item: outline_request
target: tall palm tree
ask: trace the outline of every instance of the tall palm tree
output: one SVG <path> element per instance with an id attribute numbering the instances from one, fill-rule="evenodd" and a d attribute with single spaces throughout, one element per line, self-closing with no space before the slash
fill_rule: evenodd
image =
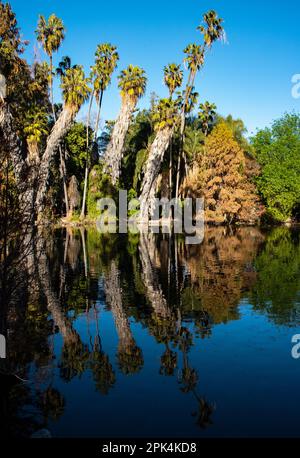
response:
<path id="1" fill-rule="evenodd" d="M 197 27 L 197 31 L 198 29 L 204 36 L 205 45 L 210 48 L 215 41 L 220 40 L 225 40 L 225 33 L 222 24 L 224 22 L 223 19 L 219 18 L 217 14 L 214 10 L 210 10 L 209 12 L 205 13 L 203 17 L 205 23 Z"/>
<path id="2" fill-rule="evenodd" d="M 37 206 L 37 210 L 40 214 L 44 208 L 44 199 L 47 191 L 49 174 L 50 167 L 57 149 L 61 143 L 64 137 L 70 128 L 80 108 L 87 99 L 91 90 L 88 84 L 89 80 L 85 76 L 84 71 L 82 66 L 76 66 L 67 70 L 62 78 L 61 85 L 62 93 L 64 102 L 63 109 L 48 138 L 45 152 L 44 152 L 40 166 L 39 187 L 36 202 Z"/>
<path id="3" fill-rule="evenodd" d="M 187 65 L 189 71 L 189 75 L 185 93 L 186 98 L 182 108 L 181 123 L 180 135 L 181 133 L 181 150 L 178 159 L 179 163 L 177 168 L 180 169 L 180 163 L 183 156 L 184 133 L 186 120 L 187 108 L 187 102 L 195 83 L 196 75 L 203 66 L 205 61 L 205 55 L 208 50 L 210 50 L 214 42 L 219 40 L 223 40 L 225 36 L 224 28 L 222 27 L 223 19 L 219 18 L 215 11 L 211 10 L 203 15 L 203 24 L 202 24 L 196 28 L 204 35 L 204 45 L 190 44 L 185 48 L 184 52 L 186 56 L 184 60 Z M 176 183 L 176 198 L 178 198 L 179 186 L 179 182 Z"/>
<path id="4" fill-rule="evenodd" d="M 165 66 L 164 71 L 164 81 L 169 91 L 169 97 L 171 101 L 176 88 L 177 89 L 182 86 L 183 78 L 183 72 L 180 65 L 172 63 Z M 169 153 L 169 191 L 170 195 L 169 196 L 172 200 L 172 189 L 173 161 L 172 138 L 170 142 Z"/>
<path id="5" fill-rule="evenodd" d="M 178 100 L 161 99 L 156 108 L 153 115 L 153 121 L 156 134 L 154 141 L 151 145 L 148 158 L 146 164 L 144 177 L 141 189 L 140 202 L 141 200 L 140 217 L 142 221 L 148 221 L 154 209 L 154 204 L 157 178 L 160 170 L 164 155 L 170 144 L 170 142 L 179 119 L 179 105 Z"/>
<path id="6" fill-rule="evenodd" d="M 69 199 L 69 195 L 67 181 L 66 161 L 65 152 L 60 144 L 59 148 L 60 160 L 60 171 L 63 182 L 63 186 L 65 202 L 66 210 L 66 215 L 73 214 L 70 212 Z M 70 56 L 64 56 L 58 66 L 56 70 L 56 75 L 59 76 L 61 80 L 66 74 L 67 70 L 73 68 L 77 68 L 75 64 L 72 68 L 71 60 Z"/>
<path id="7" fill-rule="evenodd" d="M 132 116 L 139 98 L 143 96 L 145 92 L 147 79 L 144 70 L 139 67 L 136 67 L 130 64 L 127 69 L 122 71 L 119 77 L 119 87 L 121 91 L 121 95 L 122 101 L 120 113 L 114 126 L 111 138 L 105 153 L 104 164 L 104 170 L 111 178 L 112 183 L 115 185 L 120 177 L 120 173 L 122 154 L 126 136 Z"/>
<path id="8" fill-rule="evenodd" d="M 178 199 L 179 191 L 180 174 L 181 166 L 182 159 L 184 159 L 185 169 L 187 168 L 187 161 L 184 149 L 185 139 L 185 125 L 186 121 L 184 118 L 184 128 L 182 131 L 182 120 L 183 106 L 184 108 L 185 116 L 189 115 L 193 112 L 194 108 L 197 103 L 199 95 L 194 89 L 194 87 L 185 89 L 180 97 L 179 95 L 182 109 L 181 114 L 181 139 L 182 145 L 180 145 L 182 149 L 180 149 L 178 156 L 177 162 L 176 177 L 176 199 Z M 186 97 L 188 92 L 188 98 Z"/>
<path id="9" fill-rule="evenodd" d="M 94 96 L 97 103 L 97 114 L 94 131 L 94 142 L 96 142 L 98 132 L 103 96 L 104 92 L 110 84 L 112 75 L 117 66 L 117 63 L 119 59 L 119 55 L 117 51 L 117 48 L 109 43 L 106 43 L 98 45 L 95 55 L 96 56 L 95 63 L 91 70 L 91 77 L 93 84 L 93 89 L 90 100 L 87 118 L 86 133 L 87 152 L 85 172 L 84 189 L 81 213 L 81 218 L 84 218 L 85 212 L 88 181 L 88 177 L 90 165 L 89 161 L 90 157 L 89 139 L 90 119 L 91 112 Z"/>
<path id="10" fill-rule="evenodd" d="M 49 81 L 50 97 L 52 108 L 54 120 L 56 120 L 54 105 L 53 94 L 53 53 L 58 51 L 61 44 L 65 37 L 65 29 L 62 20 L 53 13 L 48 19 L 48 23 L 44 16 L 40 15 L 36 32 L 38 41 L 41 43 L 45 51 L 49 58 L 50 64 L 49 77 Z"/>

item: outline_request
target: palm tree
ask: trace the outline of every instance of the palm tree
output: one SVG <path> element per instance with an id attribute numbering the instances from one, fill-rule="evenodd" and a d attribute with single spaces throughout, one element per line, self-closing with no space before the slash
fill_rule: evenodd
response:
<path id="1" fill-rule="evenodd" d="M 180 66 L 173 63 L 168 65 L 164 69 L 164 81 L 169 90 L 169 96 L 171 101 L 173 96 L 176 89 L 177 89 L 182 85 L 183 79 L 183 72 Z M 171 138 L 170 144 L 169 169 L 169 185 L 170 199 L 172 199 L 172 177 L 173 161 L 172 142 Z M 171 218 L 171 213 L 170 216 Z"/>
<path id="2" fill-rule="evenodd" d="M 48 137 L 47 144 L 40 166 L 39 187 L 36 201 L 38 213 L 41 213 L 44 208 L 44 199 L 47 191 L 49 174 L 50 167 L 57 149 L 61 143 L 62 140 L 70 128 L 80 108 L 88 98 L 89 94 L 91 90 L 88 85 L 88 80 L 85 76 L 84 71 L 82 66 L 76 66 L 67 70 L 62 78 L 61 85 L 62 93 L 64 102 L 63 109 L 51 132 L 50 136 Z"/>
<path id="3" fill-rule="evenodd" d="M 71 58 L 68 56 L 63 56 L 61 61 L 59 63 L 57 68 L 56 69 L 56 75 L 60 77 L 61 78 L 66 75 L 66 70 L 72 68 L 71 62 Z"/>
<path id="4" fill-rule="evenodd" d="M 213 9 L 207 13 L 205 13 L 203 17 L 204 21 L 204 25 L 200 25 L 197 29 L 204 35 L 205 44 L 209 49 L 215 41 L 220 40 L 225 40 L 225 33 L 223 27 L 222 28 L 223 19 L 219 18 L 217 14 Z"/>
<path id="5" fill-rule="evenodd" d="M 181 116 L 181 142 L 182 142 L 180 151 L 179 152 L 177 161 L 176 178 L 176 199 L 178 199 L 179 191 L 180 174 L 182 158 L 184 159 L 185 169 L 187 168 L 187 161 L 184 149 L 185 139 L 185 127 L 186 121 L 185 116 L 191 114 L 194 108 L 198 101 L 199 94 L 194 90 L 194 86 L 186 89 L 183 93 L 179 95 L 179 99 L 181 104 L 182 109 Z M 182 131 L 182 126 L 183 118 L 182 120 L 183 107 L 185 107 L 184 110 L 185 115 L 184 118 L 184 128 Z M 188 93 L 188 98 L 187 96 Z"/>
<path id="6" fill-rule="evenodd" d="M 208 136 L 214 124 L 217 115 L 216 110 L 217 108 L 215 104 L 212 104 L 207 101 L 203 104 L 200 104 L 199 108 L 200 110 L 198 115 L 201 125 L 202 132 L 203 132 L 205 136 Z"/>
<path id="7" fill-rule="evenodd" d="M 53 88 L 53 53 L 58 51 L 61 44 L 65 37 L 65 29 L 62 20 L 53 13 L 49 18 L 47 22 L 44 16 L 41 15 L 39 16 L 38 27 L 36 31 L 38 41 L 41 43 L 45 51 L 49 58 L 50 63 L 49 78 L 50 98 L 51 102 L 54 120 L 56 120 L 55 109 L 54 111 Z"/>
<path id="8" fill-rule="evenodd" d="M 187 65 L 189 71 L 189 75 L 185 93 L 185 102 L 182 107 L 181 124 L 180 135 L 181 133 L 181 148 L 178 160 L 179 162 L 177 169 L 180 170 L 180 163 L 183 156 L 184 132 L 185 129 L 187 101 L 194 86 L 196 76 L 200 69 L 203 67 L 207 50 L 211 49 L 212 45 L 215 41 L 224 39 L 225 33 L 222 24 L 223 20 L 219 18 L 215 11 L 211 10 L 203 15 L 204 23 L 197 28 L 204 36 L 204 45 L 191 44 L 186 47 L 184 51 L 186 55 L 184 60 Z M 178 198 L 179 186 L 179 181 L 176 185 L 176 198 Z"/>
<path id="9" fill-rule="evenodd" d="M 155 139 L 151 145 L 149 155 L 146 164 L 144 177 L 141 190 L 140 200 L 141 202 L 140 217 L 142 221 L 148 221 L 149 217 L 154 209 L 154 203 L 157 179 L 161 166 L 165 152 L 168 148 L 176 126 L 179 119 L 179 105 L 178 100 L 161 99 L 158 104 L 154 112 L 152 119 L 156 133 Z"/>
<path id="10" fill-rule="evenodd" d="M 122 155 L 125 139 L 130 123 L 134 111 L 139 98 L 143 96 L 145 92 L 147 79 L 144 70 L 139 67 L 136 67 L 130 64 L 127 69 L 122 71 L 119 77 L 119 87 L 121 91 L 121 95 L 122 101 L 120 113 L 114 126 L 110 142 L 105 153 L 104 164 L 104 169 L 106 173 L 110 175 L 113 185 L 116 184 L 120 176 L 120 171 Z"/>
<path id="11" fill-rule="evenodd" d="M 183 77 L 183 72 L 180 65 L 179 65 L 172 63 L 164 67 L 164 81 L 169 91 L 169 96 L 171 100 L 173 98 L 172 97 L 176 89 L 180 87 L 182 85 Z"/>
<path id="12" fill-rule="evenodd" d="M 89 141 L 90 117 L 94 96 L 98 106 L 95 126 L 94 131 L 94 142 L 96 142 L 98 132 L 103 96 L 104 92 L 110 84 L 112 75 L 117 66 L 117 63 L 119 59 L 119 55 L 116 49 L 118 49 L 109 43 L 106 43 L 98 45 L 95 55 L 96 56 L 95 63 L 91 70 L 91 78 L 93 82 L 93 91 L 90 100 L 87 118 L 86 133 L 87 152 L 85 172 L 84 189 L 81 213 L 81 218 L 84 218 L 85 212 L 89 170 L 90 166 L 89 161 L 90 154 Z"/>
<path id="13" fill-rule="evenodd" d="M 69 195 L 67 181 L 66 161 L 65 152 L 60 144 L 59 148 L 60 158 L 60 171 L 63 182 L 64 196 L 65 199 L 66 213 L 67 216 L 72 214 L 72 210 L 70 209 L 69 200 Z M 71 58 L 68 56 L 64 56 L 58 66 L 56 70 L 56 75 L 60 77 L 61 81 L 66 74 L 67 70 L 78 67 L 76 65 L 72 66 L 71 62 Z"/>

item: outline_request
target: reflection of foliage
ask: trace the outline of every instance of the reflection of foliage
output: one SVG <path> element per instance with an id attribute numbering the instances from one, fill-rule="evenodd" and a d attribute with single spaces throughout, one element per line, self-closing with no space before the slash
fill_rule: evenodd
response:
<path id="1" fill-rule="evenodd" d="M 65 404 L 64 398 L 59 391 L 49 386 L 45 391 L 40 393 L 38 399 L 38 404 L 42 411 L 46 419 L 50 418 L 52 420 L 58 420 L 64 412 Z"/>
<path id="2" fill-rule="evenodd" d="M 213 424 L 211 417 L 215 410 L 215 407 L 211 404 L 204 399 L 206 398 L 200 398 L 196 395 L 195 395 L 197 399 L 198 403 L 198 410 L 196 413 L 192 414 L 197 417 L 196 421 L 197 425 L 204 429 Z"/>
<path id="3" fill-rule="evenodd" d="M 93 374 L 93 378 L 95 382 L 96 389 L 106 396 L 109 392 L 110 388 L 112 388 L 115 383 L 116 379 L 114 371 L 109 359 L 108 355 L 103 352 L 98 343 L 90 355 L 90 359 L 89 366 Z"/>
<path id="4" fill-rule="evenodd" d="M 167 346 L 166 345 L 166 350 L 162 356 L 161 357 L 161 365 L 159 373 L 162 375 L 167 376 L 173 376 L 175 370 L 177 366 L 177 353 L 173 351 Z"/>
<path id="5" fill-rule="evenodd" d="M 132 374 L 139 372 L 142 368 L 144 363 L 141 349 L 135 345 L 124 348 L 119 348 L 118 353 L 118 363 L 120 368 L 123 373 L 127 375 Z"/>
<path id="6" fill-rule="evenodd" d="M 153 313 L 151 319 L 148 324 L 148 328 L 151 333 L 156 339 L 158 343 L 164 343 L 166 344 L 171 341 L 176 339 L 177 330 L 176 329 L 176 322 L 175 317 L 171 315 L 165 317 L 157 313 Z"/>
<path id="7" fill-rule="evenodd" d="M 275 229 L 268 238 L 264 249 L 255 262 L 255 267 L 258 273 L 257 280 L 252 290 L 252 299 L 257 309 L 267 312 L 268 316 L 277 323 L 295 326 L 300 323 L 300 310 L 298 306 L 299 302 L 300 278 L 300 253 L 299 234 L 288 229 L 288 228 L 281 227 Z"/>
<path id="8" fill-rule="evenodd" d="M 89 358 L 89 354 L 87 346 L 83 344 L 78 337 L 73 340 L 69 342 L 65 342 L 63 347 L 60 364 L 60 374 L 63 379 L 69 382 L 73 377 L 82 375 L 86 368 L 86 364 Z"/>

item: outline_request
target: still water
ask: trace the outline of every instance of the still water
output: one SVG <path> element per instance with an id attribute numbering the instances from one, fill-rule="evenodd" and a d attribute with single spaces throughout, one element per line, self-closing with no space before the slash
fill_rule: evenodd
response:
<path id="1" fill-rule="evenodd" d="M 184 238 L 151 234 L 140 236 L 100 235 L 95 229 L 58 231 L 47 236 L 44 255 L 36 258 L 36 274 L 18 309 L 14 306 L 9 310 L 10 336 L 9 361 L 18 377 L 6 387 L 4 407 L 8 435 L 27 436 L 42 428 L 47 428 L 53 437 L 145 437 L 158 436 L 181 437 L 300 436 L 299 418 L 300 398 L 300 360 L 292 357 L 292 337 L 300 332 L 300 231 L 280 227 L 266 232 L 253 227 L 235 229 L 207 228 L 204 242 L 196 246 L 185 245 Z"/>

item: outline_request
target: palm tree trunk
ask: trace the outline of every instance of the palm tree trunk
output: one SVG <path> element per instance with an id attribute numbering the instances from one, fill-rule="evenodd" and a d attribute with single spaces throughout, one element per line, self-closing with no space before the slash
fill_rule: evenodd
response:
<path id="1" fill-rule="evenodd" d="M 123 97 L 120 113 L 116 122 L 114 126 L 111 138 L 105 153 L 104 164 L 104 170 L 111 178 L 113 184 L 116 184 L 120 176 L 121 164 L 122 156 L 126 135 L 128 131 L 133 113 L 136 105 L 136 101 L 129 97 Z"/>
<path id="2" fill-rule="evenodd" d="M 142 185 L 141 196 L 140 195 L 141 206 L 140 217 L 142 221 L 149 221 L 150 211 L 154 208 L 155 191 L 154 186 L 158 176 L 165 153 L 169 146 L 174 132 L 174 127 L 167 126 L 157 132 L 156 136 L 151 146 L 146 165 L 146 169 Z"/>
<path id="3" fill-rule="evenodd" d="M 119 340 L 119 352 L 125 352 L 129 349 L 135 346 L 135 341 L 131 330 L 129 321 L 123 306 L 122 295 L 122 291 L 120 283 L 120 273 L 116 265 L 115 261 L 112 261 L 109 273 L 105 279 L 105 286 L 106 302 L 110 305 L 111 309 L 114 319 Z"/>
<path id="4" fill-rule="evenodd" d="M 53 86 L 53 58 L 52 53 L 49 57 L 50 61 L 50 75 L 49 84 L 50 98 L 52 110 L 54 122 L 56 121 L 56 115 L 54 105 Z"/>
<path id="5" fill-rule="evenodd" d="M 139 252 L 142 269 L 142 275 L 144 287 L 145 287 L 146 295 L 151 305 L 156 316 L 166 319 L 171 317 L 171 312 L 163 292 L 157 275 L 155 269 L 155 260 L 156 250 L 154 234 L 150 233 L 149 234 L 141 233 L 140 236 Z"/>
<path id="6" fill-rule="evenodd" d="M 102 105 L 103 95 L 104 94 L 103 89 L 100 94 L 100 98 L 99 99 L 97 115 L 95 126 L 94 135 L 94 142 L 98 141 L 97 140 L 98 131 L 99 127 L 100 117 Z"/>
<path id="7" fill-rule="evenodd" d="M 65 202 L 66 211 L 66 215 L 68 216 L 70 212 L 68 196 L 67 181 L 66 169 L 65 156 L 61 146 L 59 146 L 60 162 L 60 169 L 61 175 L 63 182 L 63 186 Z"/>
<path id="8" fill-rule="evenodd" d="M 196 72 L 191 70 L 189 76 L 186 88 L 186 94 L 181 116 L 180 137 L 180 147 L 178 159 L 177 163 L 176 184 L 176 191 L 175 196 L 176 200 L 178 199 L 179 195 L 180 173 L 180 171 L 181 161 L 184 156 L 184 136 L 186 121 L 186 110 L 190 95 L 194 85 L 196 74 Z"/>
<path id="9" fill-rule="evenodd" d="M 82 204 L 81 213 L 80 218 L 83 219 L 85 215 L 86 202 L 87 192 L 88 183 L 89 167 L 89 155 L 90 157 L 89 148 L 89 136 L 90 118 L 93 100 L 94 96 L 94 91 L 91 96 L 88 110 L 86 126 L 86 164 L 85 171 L 84 188 Z"/>
<path id="10" fill-rule="evenodd" d="M 39 184 L 37 196 L 36 203 L 37 212 L 41 215 L 45 207 L 44 202 L 48 188 L 48 184 L 50 169 L 52 163 L 56 152 L 60 145 L 64 137 L 70 129 L 76 115 L 76 111 L 67 106 L 63 110 L 55 124 L 47 141 L 47 145 L 40 164 L 39 169 Z"/>
<path id="11" fill-rule="evenodd" d="M 169 197 L 170 201 L 172 200 L 173 190 L 173 139 L 171 139 L 170 143 L 169 152 L 170 156 L 169 157 Z M 172 219 L 172 210 L 170 206 L 170 211 L 169 218 Z"/>

